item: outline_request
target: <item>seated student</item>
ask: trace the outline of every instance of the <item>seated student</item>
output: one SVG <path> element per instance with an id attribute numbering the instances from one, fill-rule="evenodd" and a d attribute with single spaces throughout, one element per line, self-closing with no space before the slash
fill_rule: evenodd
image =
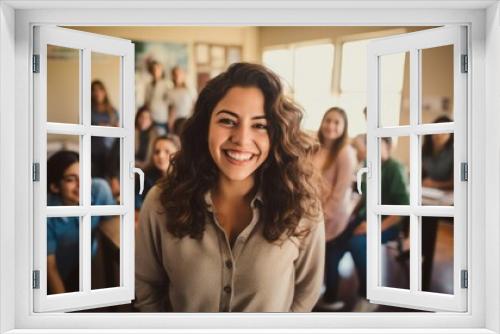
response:
<path id="1" fill-rule="evenodd" d="M 143 193 L 139 195 L 138 186 L 138 179 L 136 182 L 136 197 L 135 208 L 140 209 L 145 198 L 150 189 L 167 173 L 170 163 L 171 157 L 179 150 L 180 146 L 178 137 L 173 135 L 165 135 L 155 138 L 151 148 L 150 159 L 144 171 L 145 176 Z"/>
<path id="2" fill-rule="evenodd" d="M 354 309 L 355 312 L 372 311 L 376 309 L 376 305 L 369 303 L 366 299 L 366 269 L 367 263 L 366 208 L 366 190 L 353 214 L 351 223 L 353 227 L 353 235 L 349 242 L 348 248 L 353 258 L 358 275 L 359 285 L 358 294 L 360 298 Z M 391 151 L 392 141 L 390 137 L 383 137 L 381 143 L 381 159 L 382 163 L 381 168 L 381 203 L 389 205 L 409 205 L 409 195 L 406 184 L 404 168 L 400 162 L 391 157 Z M 380 242 L 384 243 L 396 239 L 400 231 L 401 216 L 383 216 L 381 226 L 382 233 Z"/>
<path id="3" fill-rule="evenodd" d="M 140 107 L 137 113 L 135 119 L 135 163 L 136 167 L 140 168 L 144 168 L 147 164 L 150 159 L 151 147 L 153 142 L 159 135 L 158 131 L 154 125 L 150 110 L 147 105 Z"/>
<path id="4" fill-rule="evenodd" d="M 79 254 L 80 232 L 79 228 L 80 222 L 78 217 L 49 217 L 47 221 L 47 269 L 48 293 L 52 294 L 79 291 Z M 47 206 L 80 206 L 79 173 L 79 154 L 72 151 L 59 151 L 49 158 L 47 162 Z M 106 205 L 115 203 L 112 196 L 110 188 L 105 180 L 94 178 L 91 184 L 91 205 Z M 92 216 L 91 221 L 91 228 L 94 233 L 104 217 Z M 92 254 L 95 255 L 97 250 L 97 241 L 93 232 L 92 245 Z"/>

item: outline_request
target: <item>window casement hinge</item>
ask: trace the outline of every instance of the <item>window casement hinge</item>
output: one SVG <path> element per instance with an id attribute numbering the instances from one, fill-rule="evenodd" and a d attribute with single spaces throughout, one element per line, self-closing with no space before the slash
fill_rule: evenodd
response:
<path id="1" fill-rule="evenodd" d="M 467 289 L 468 287 L 468 271 L 466 270 L 462 270 L 461 273 L 461 288 L 463 289 Z"/>
<path id="2" fill-rule="evenodd" d="M 468 163 L 466 162 L 462 162 L 461 165 L 461 181 L 468 181 Z"/>
<path id="3" fill-rule="evenodd" d="M 34 270 L 32 279 L 33 283 L 32 285 L 33 289 L 40 289 L 40 271 L 38 270 Z"/>
<path id="4" fill-rule="evenodd" d="M 468 55 L 461 55 L 461 73 L 468 73 Z"/>
<path id="5" fill-rule="evenodd" d="M 40 180 L 40 164 L 38 163 L 33 163 L 32 172 L 32 178 L 34 182 L 39 182 Z"/>
<path id="6" fill-rule="evenodd" d="M 32 69 L 33 73 L 39 73 L 40 71 L 40 56 L 38 55 L 33 55 L 32 64 Z"/>

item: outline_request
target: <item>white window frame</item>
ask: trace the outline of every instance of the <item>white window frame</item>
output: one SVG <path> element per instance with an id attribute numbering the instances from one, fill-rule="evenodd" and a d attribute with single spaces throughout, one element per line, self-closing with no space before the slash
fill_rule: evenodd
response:
<path id="1" fill-rule="evenodd" d="M 35 333 L 41 328 L 80 328 L 80 332 L 89 327 L 101 328 L 85 331 L 95 333 L 109 333 L 111 328 L 128 328 L 139 332 L 147 324 L 155 328 L 174 328 L 211 329 L 203 332 L 224 332 L 219 328 L 234 328 L 225 332 L 238 332 L 237 328 L 247 328 L 244 332 L 262 332 L 258 328 L 271 328 L 267 332 L 354 332 L 353 327 L 365 333 L 411 332 L 416 333 L 500 333 L 500 297 L 499 280 L 500 237 L 498 204 L 500 197 L 498 172 L 500 165 L 498 155 L 500 139 L 497 129 L 499 118 L 496 112 L 499 100 L 495 92 L 500 89 L 498 59 L 500 55 L 500 21 L 497 4 L 493 1 L 455 2 L 382 1 L 376 4 L 371 1 L 347 2 L 298 2 L 291 5 L 279 1 L 230 3 L 213 1 L 209 3 L 192 1 L 164 3 L 154 2 L 126 2 L 129 7 L 149 7 L 139 11 L 135 9 L 118 9 L 125 3 L 112 1 L 95 3 L 79 1 L 70 4 L 50 1 L 11 1 L 0 2 L 0 104 L 0 157 L 2 164 L 0 177 L 0 333 Z M 468 243 L 471 272 L 469 284 L 468 312 L 464 314 L 449 313 L 421 314 L 412 313 L 356 314 L 166 314 L 159 315 L 125 314 L 60 314 L 38 315 L 31 313 L 31 275 L 30 256 L 31 239 L 32 203 L 26 199 L 31 192 L 32 95 L 30 73 L 30 37 L 32 24 L 99 25 L 146 25 L 152 23 L 169 25 L 236 25 L 366 25 L 383 26 L 466 24 L 470 27 L 469 44 L 472 83 L 469 93 L 468 131 L 471 135 L 469 150 L 470 171 L 468 221 L 474 224 Z M 77 332 L 67 329 L 63 332 Z"/>
<path id="2" fill-rule="evenodd" d="M 134 174 L 131 170 L 134 164 L 134 108 L 135 104 L 134 91 L 134 46 L 131 41 L 51 26 L 34 26 L 33 51 L 40 59 L 39 72 L 33 75 L 35 100 L 33 101 L 34 117 L 34 141 L 33 146 L 34 162 L 39 164 L 39 181 L 33 184 L 34 200 L 34 239 L 34 269 L 39 271 L 39 288 L 34 290 L 34 308 L 35 312 L 81 310 L 90 307 L 113 305 L 120 303 L 129 303 L 134 297 L 135 274 L 134 269 Z M 80 216 L 79 244 L 80 292 L 47 295 L 47 217 L 71 217 Z M 54 45 L 77 50 L 79 58 L 79 122 L 75 124 L 49 122 L 47 108 L 47 45 Z M 71 207 L 63 206 L 47 206 L 47 138 L 48 134 L 59 134 L 79 136 L 80 176 L 80 205 Z M 91 290 L 91 216 L 119 216 L 120 252 L 119 264 L 120 276 L 119 287 Z M 95 52 L 119 58 L 119 99 L 117 103 L 120 116 L 120 125 L 116 127 L 92 126 L 91 121 L 91 87 L 92 55 Z M 91 205 L 91 136 L 100 136 L 116 138 L 121 141 L 120 150 L 120 179 L 121 203 L 114 205 Z"/>
<path id="3" fill-rule="evenodd" d="M 466 125 L 467 107 L 467 91 L 468 73 L 462 73 L 461 55 L 467 55 L 466 38 L 466 27 L 462 26 L 442 27 L 374 40 L 367 46 L 368 58 L 368 129 L 367 133 L 368 155 L 367 164 L 369 168 L 367 186 L 367 218 L 368 224 L 367 233 L 368 245 L 367 295 L 371 302 L 392 305 L 402 305 L 424 310 L 445 310 L 463 312 L 467 310 L 467 289 L 461 287 L 461 270 L 467 270 L 467 181 L 461 179 L 461 163 L 467 163 L 467 129 Z M 454 108 L 453 123 L 422 124 L 422 72 L 421 51 L 427 49 L 446 45 L 453 45 L 453 75 Z M 453 293 L 446 294 L 421 291 L 422 263 L 422 232 L 421 225 L 425 223 L 419 220 L 422 216 L 453 217 Z M 435 133 L 454 133 L 454 206 L 422 206 L 421 201 L 421 143 L 423 135 L 429 135 Z M 406 215 L 410 221 L 410 242 L 409 289 L 401 289 L 379 286 L 380 278 L 382 274 L 381 232 L 380 225 L 382 215 Z M 410 53 L 410 125 L 397 125 L 386 126 L 382 124 L 381 89 L 381 57 L 400 53 Z M 384 205 L 381 201 L 381 177 L 380 142 L 383 137 L 397 138 L 401 136 L 408 136 L 410 140 L 410 185 L 409 189 L 410 201 L 407 205 Z"/>

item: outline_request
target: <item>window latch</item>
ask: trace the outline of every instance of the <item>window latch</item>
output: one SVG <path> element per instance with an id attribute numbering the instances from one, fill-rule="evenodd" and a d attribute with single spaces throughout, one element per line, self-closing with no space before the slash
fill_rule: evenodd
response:
<path id="1" fill-rule="evenodd" d="M 371 163 L 369 162 L 367 162 L 367 167 L 362 168 L 358 170 L 357 175 L 357 190 L 360 195 L 362 194 L 361 184 L 362 182 L 362 176 L 365 172 L 367 174 L 367 178 L 370 178 L 371 176 Z"/>
<path id="2" fill-rule="evenodd" d="M 130 172 L 130 177 L 133 179 L 136 173 L 139 175 L 139 186 L 140 184 L 139 194 L 141 194 L 143 193 L 144 185 L 144 173 L 140 168 L 136 168 L 134 162 L 130 162 L 129 166 Z"/>

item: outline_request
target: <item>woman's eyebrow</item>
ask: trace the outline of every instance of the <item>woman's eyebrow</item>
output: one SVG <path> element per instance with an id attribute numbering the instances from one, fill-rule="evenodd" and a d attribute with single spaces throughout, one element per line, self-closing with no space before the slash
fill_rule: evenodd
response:
<path id="1" fill-rule="evenodd" d="M 240 117 L 237 113 L 224 109 L 217 111 L 216 114 L 217 115 L 218 115 L 222 113 L 225 113 L 230 115 L 236 118 L 240 118 Z M 262 114 L 262 115 L 255 116 L 250 119 L 254 120 L 263 119 L 267 119 L 266 115 Z"/>

